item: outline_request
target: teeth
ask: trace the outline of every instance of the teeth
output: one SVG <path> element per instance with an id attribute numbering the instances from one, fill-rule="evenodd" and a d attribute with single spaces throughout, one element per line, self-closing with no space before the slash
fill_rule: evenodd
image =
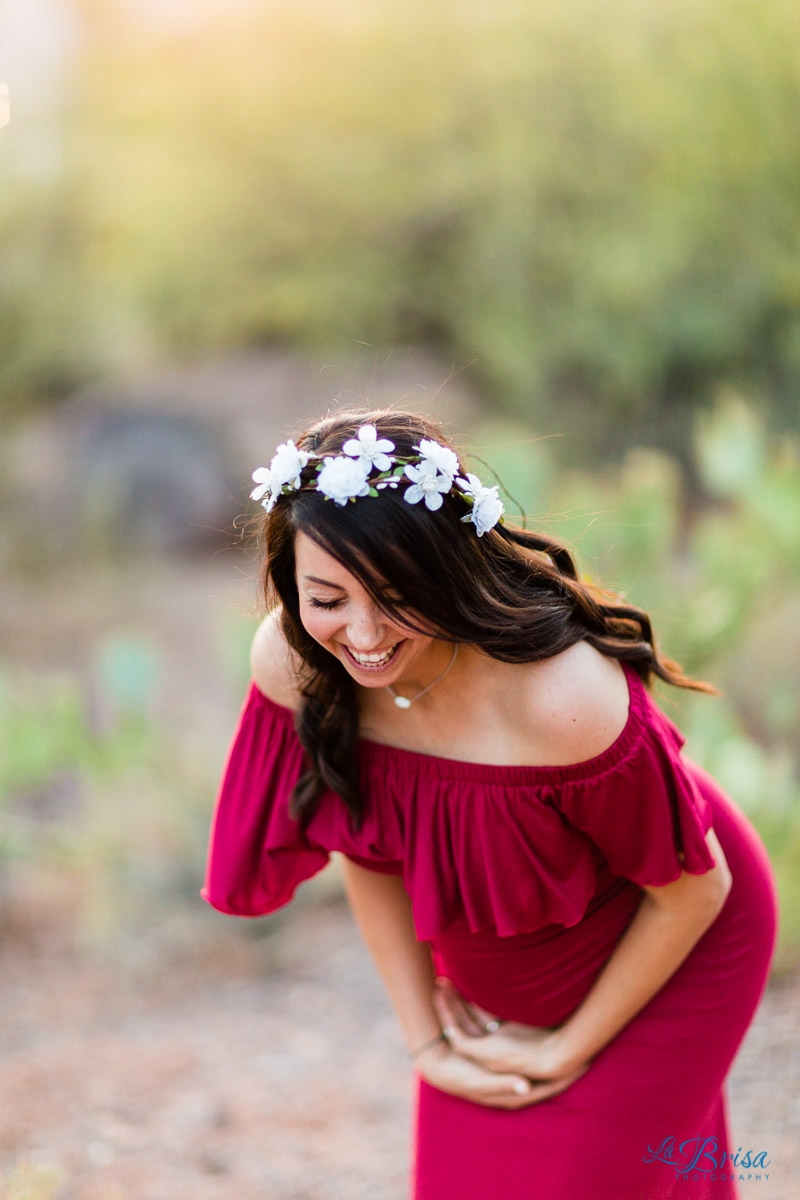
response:
<path id="1" fill-rule="evenodd" d="M 360 654 L 350 650 L 350 652 L 356 660 L 363 663 L 374 664 L 382 663 L 386 661 L 392 656 L 397 644 L 396 644 L 387 651 L 382 654 Z"/>

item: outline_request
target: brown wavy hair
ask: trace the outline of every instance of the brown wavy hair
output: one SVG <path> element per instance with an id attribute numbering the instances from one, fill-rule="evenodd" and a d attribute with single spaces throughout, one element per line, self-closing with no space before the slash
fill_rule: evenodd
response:
<path id="1" fill-rule="evenodd" d="M 647 686 L 654 675 L 679 687 L 714 693 L 712 685 L 686 677 L 677 663 L 657 654 L 649 615 L 601 587 L 579 580 L 571 552 L 556 539 L 515 526 L 506 519 L 479 538 L 473 524 L 461 521 L 468 507 L 458 496 L 446 494 L 438 512 L 404 501 L 402 489 L 385 489 L 379 496 L 339 505 L 312 489 L 282 495 L 260 524 L 264 549 L 260 582 L 268 610 L 280 603 L 283 634 L 302 662 L 298 684 L 302 699 L 295 726 L 306 756 L 306 768 L 293 791 L 288 811 L 304 828 L 327 787 L 342 797 L 357 830 L 364 815 L 356 752 L 359 718 L 356 683 L 339 661 L 308 635 L 301 621 L 295 571 L 294 539 L 301 530 L 353 574 L 387 615 L 410 629 L 429 633 L 432 626 L 444 640 L 475 645 L 495 659 L 513 664 L 549 658 L 583 639 L 604 654 L 632 664 Z M 297 447 L 318 456 L 337 454 L 363 423 L 370 423 L 395 444 L 398 455 L 412 457 L 421 438 L 430 438 L 456 451 L 435 422 L 409 411 L 349 409 L 322 418 L 295 437 Z M 407 610 L 417 613 L 426 626 L 415 625 Z"/>

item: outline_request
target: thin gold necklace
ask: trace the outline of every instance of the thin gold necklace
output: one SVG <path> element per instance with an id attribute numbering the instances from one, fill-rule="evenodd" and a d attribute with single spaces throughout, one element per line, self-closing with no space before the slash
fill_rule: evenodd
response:
<path id="1" fill-rule="evenodd" d="M 410 708 L 413 703 L 433 688 L 437 683 L 441 681 L 452 668 L 456 660 L 459 644 L 455 643 L 453 653 L 450 663 L 446 668 L 435 680 L 416 695 L 410 698 L 406 698 L 395 693 L 392 685 L 386 685 L 387 689 L 394 699 L 394 703 L 398 708 L 406 710 Z"/>

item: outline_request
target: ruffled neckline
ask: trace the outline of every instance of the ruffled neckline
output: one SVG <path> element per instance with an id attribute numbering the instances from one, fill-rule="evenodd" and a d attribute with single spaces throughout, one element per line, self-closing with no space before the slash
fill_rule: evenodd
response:
<path id="1" fill-rule="evenodd" d="M 446 757 L 393 746 L 362 737 L 357 738 L 359 754 L 378 769 L 389 766 L 394 770 L 403 767 L 416 774 L 426 774 L 455 779 L 502 783 L 510 785 L 553 784 L 583 780 L 596 777 L 615 766 L 626 756 L 640 734 L 642 716 L 648 699 L 645 685 L 635 668 L 628 663 L 620 662 L 628 682 L 629 704 L 625 725 L 614 741 L 597 755 L 573 764 L 557 765 L 483 763 Z M 268 698 L 252 680 L 251 690 L 264 706 L 294 725 L 295 711 Z"/>

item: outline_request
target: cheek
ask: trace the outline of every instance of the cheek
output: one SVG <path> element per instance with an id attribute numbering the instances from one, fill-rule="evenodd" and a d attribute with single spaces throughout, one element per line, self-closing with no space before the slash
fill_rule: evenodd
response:
<path id="1" fill-rule="evenodd" d="M 324 611 L 301 605 L 300 610 L 300 615 L 304 628 L 311 637 L 320 642 L 327 642 L 341 624 L 335 610 Z"/>
<path id="2" fill-rule="evenodd" d="M 412 643 L 421 645 L 430 643 L 433 639 L 433 630 L 421 632 L 417 629 L 412 629 L 397 622 L 393 622 L 392 627 L 400 637 L 406 639 Z M 420 620 L 412 615 L 411 619 Z"/>

